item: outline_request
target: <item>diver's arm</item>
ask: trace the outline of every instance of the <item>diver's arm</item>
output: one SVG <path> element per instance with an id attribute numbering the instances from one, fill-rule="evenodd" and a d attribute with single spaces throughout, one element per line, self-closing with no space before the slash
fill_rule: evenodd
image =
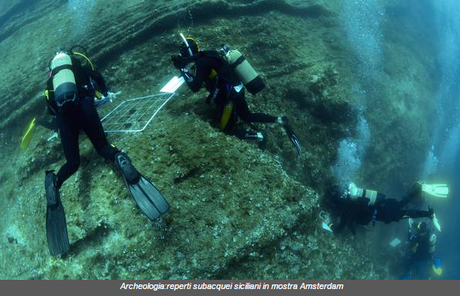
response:
<path id="1" fill-rule="evenodd" d="M 108 89 L 107 87 L 104 79 L 100 72 L 96 70 L 94 70 L 88 67 L 84 67 L 85 70 L 87 75 L 90 76 L 91 79 L 93 79 L 102 94 L 106 97 L 108 94 Z"/>
<path id="2" fill-rule="evenodd" d="M 194 77 L 190 70 L 186 69 L 181 69 L 181 74 L 184 78 L 189 87 L 193 92 L 197 92 L 201 88 L 203 80 L 199 81 L 195 75 Z"/>
<path id="3" fill-rule="evenodd" d="M 342 212 L 340 215 L 339 219 L 339 223 L 333 225 L 332 228 L 334 232 L 334 233 L 338 233 L 342 232 L 345 226 L 346 226 L 349 219 L 348 220 L 347 214 L 346 212 Z"/>
<path id="4" fill-rule="evenodd" d="M 51 78 L 49 78 L 47 82 L 47 86 L 44 92 L 44 97 L 46 101 L 48 111 L 50 115 L 56 116 L 58 113 L 58 107 L 54 99 L 54 92 Z"/>
<path id="5" fill-rule="evenodd" d="M 198 92 L 206 78 L 211 72 L 212 68 L 209 61 L 204 59 L 199 59 L 194 66 L 191 71 L 187 69 L 181 69 L 181 73 L 185 80 L 188 85 L 193 92 Z"/>

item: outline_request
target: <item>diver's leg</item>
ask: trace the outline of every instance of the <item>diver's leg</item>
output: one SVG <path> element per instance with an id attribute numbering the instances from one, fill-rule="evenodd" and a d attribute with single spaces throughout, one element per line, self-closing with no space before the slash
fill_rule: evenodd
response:
<path id="1" fill-rule="evenodd" d="M 402 199 L 401 204 L 401 208 L 405 206 L 411 201 L 415 199 L 423 197 L 422 196 L 422 184 L 419 182 L 415 182 L 411 187 L 411 188 L 407 195 Z"/>
<path id="2" fill-rule="evenodd" d="M 404 212 L 403 218 L 432 218 L 434 212 L 431 210 L 426 211 L 424 210 L 416 210 L 413 209 L 409 210 L 401 211 Z"/>
<path id="3" fill-rule="evenodd" d="M 82 124 L 82 128 L 87 135 L 90 140 L 95 148 L 98 154 L 104 158 L 113 162 L 115 161 L 115 155 L 120 151 L 110 144 L 107 139 L 105 134 L 98 114 L 93 102 L 92 98 L 85 98 L 79 102 L 83 112 Z"/>
<path id="4" fill-rule="evenodd" d="M 278 121 L 278 117 L 273 116 L 263 113 L 252 113 L 249 109 L 247 103 L 245 99 L 244 92 L 243 90 L 239 93 L 232 89 L 232 95 L 236 110 L 237 113 L 240 118 L 247 123 L 255 122 L 256 123 L 275 123 Z"/>
<path id="5" fill-rule="evenodd" d="M 80 164 L 79 143 L 78 144 L 79 130 L 78 123 L 75 122 L 73 118 L 66 116 L 60 115 L 58 119 L 61 142 L 64 153 L 66 159 L 66 163 L 61 167 L 57 175 L 56 185 L 59 189 L 63 183 L 72 175 L 78 170 Z"/>
<path id="6" fill-rule="evenodd" d="M 406 214 L 407 210 L 402 210 L 404 203 L 395 199 L 385 199 L 377 206 L 376 219 L 377 221 L 381 221 L 387 224 L 392 222 L 396 222 L 404 218 L 405 214 Z"/>
<path id="7" fill-rule="evenodd" d="M 45 128 L 50 130 L 55 131 L 57 130 L 57 126 L 56 119 L 54 116 L 51 122 L 48 122 L 46 119 L 42 118 L 36 120 L 36 123 L 41 126 Z"/>

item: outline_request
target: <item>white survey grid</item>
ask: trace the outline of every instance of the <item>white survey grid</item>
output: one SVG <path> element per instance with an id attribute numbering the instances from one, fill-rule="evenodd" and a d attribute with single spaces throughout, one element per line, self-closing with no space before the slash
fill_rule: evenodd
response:
<path id="1" fill-rule="evenodd" d="M 183 78 L 174 77 L 161 90 L 159 94 L 150 95 L 126 100 L 121 103 L 101 119 L 104 129 L 106 133 L 134 133 L 144 131 L 157 114 L 171 99 L 175 94 L 175 92 L 184 82 Z"/>

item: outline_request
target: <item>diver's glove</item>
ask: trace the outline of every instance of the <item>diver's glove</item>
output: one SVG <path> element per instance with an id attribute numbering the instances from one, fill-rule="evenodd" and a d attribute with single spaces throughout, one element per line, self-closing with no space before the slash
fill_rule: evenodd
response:
<path id="1" fill-rule="evenodd" d="M 182 68 L 184 69 L 180 69 L 181 73 L 181 74 L 187 83 L 192 83 L 194 80 L 194 78 L 190 72 L 187 68 Z"/>
<path id="2" fill-rule="evenodd" d="M 108 100 L 112 102 L 120 93 L 121 95 L 121 91 L 115 92 L 116 93 L 108 91 L 104 94 L 103 95 L 101 100 Z"/>
<path id="3" fill-rule="evenodd" d="M 175 68 L 180 69 L 181 69 L 185 68 L 187 64 L 183 57 L 179 56 L 172 56 L 171 59 Z"/>

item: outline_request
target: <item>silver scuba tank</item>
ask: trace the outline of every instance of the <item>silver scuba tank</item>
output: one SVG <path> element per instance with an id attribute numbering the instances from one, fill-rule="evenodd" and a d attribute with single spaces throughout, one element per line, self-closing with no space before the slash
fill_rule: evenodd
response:
<path id="1" fill-rule="evenodd" d="M 234 49 L 230 49 L 229 47 L 224 45 L 222 48 L 223 56 L 226 61 L 235 72 L 237 76 L 243 83 L 246 88 L 250 93 L 254 95 L 261 91 L 265 86 L 264 82 L 259 75 L 241 53 L 240 51 Z"/>
<path id="2" fill-rule="evenodd" d="M 61 52 L 55 56 L 51 62 L 50 68 L 52 72 L 53 80 L 54 97 L 58 107 L 62 107 L 65 103 L 69 102 L 73 102 L 78 99 L 77 91 L 77 87 L 76 83 L 75 76 L 72 70 L 72 61 L 70 56 L 67 53 Z"/>

